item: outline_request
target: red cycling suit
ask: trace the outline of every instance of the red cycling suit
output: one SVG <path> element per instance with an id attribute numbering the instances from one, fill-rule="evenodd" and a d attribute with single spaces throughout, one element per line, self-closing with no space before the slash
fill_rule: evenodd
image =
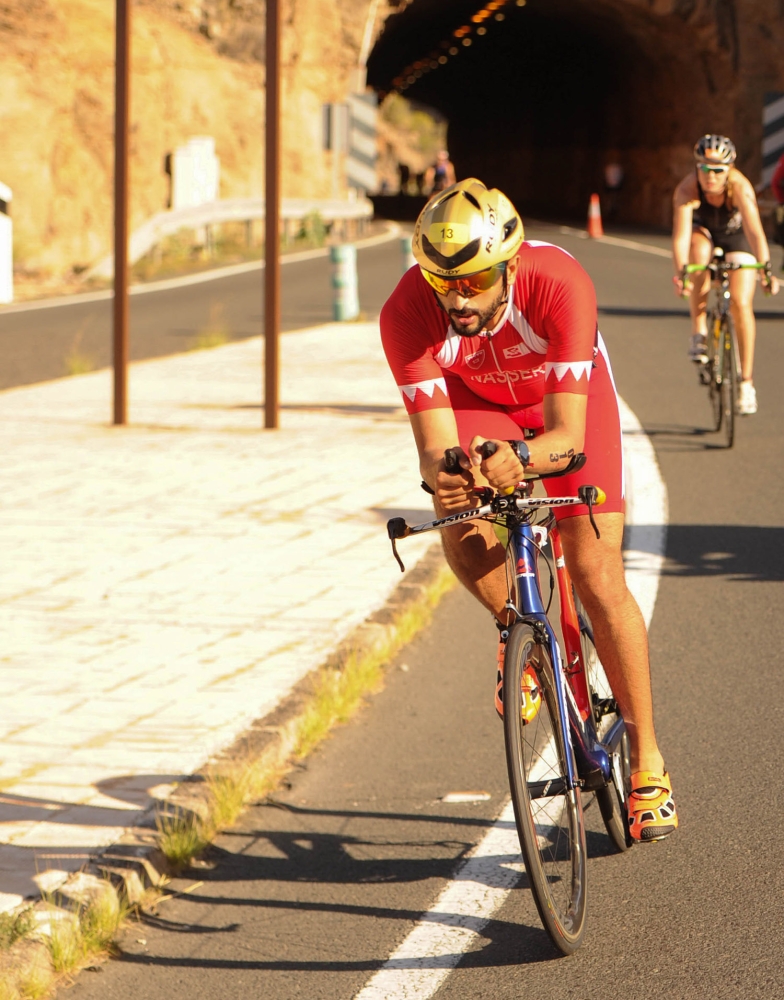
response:
<path id="1" fill-rule="evenodd" d="M 474 435 L 503 440 L 521 438 L 523 428 L 539 432 L 543 427 L 543 397 L 551 393 L 567 392 L 588 395 L 585 444 L 586 464 L 579 472 L 543 482 L 549 496 L 573 495 L 579 485 L 592 484 L 601 487 L 608 497 L 602 512 L 624 512 L 623 461 L 618 403 L 606 349 L 598 331 L 596 299 L 592 282 L 580 264 L 568 252 L 550 244 L 530 240 L 521 246 L 519 266 L 504 315 L 495 329 L 468 338 L 454 332 L 434 293 L 415 265 L 404 275 L 381 312 L 381 333 L 384 350 L 409 414 L 436 408 L 451 407 L 456 415 L 460 445 L 466 450 Z M 584 505 L 556 509 L 558 519 L 588 513 Z"/>

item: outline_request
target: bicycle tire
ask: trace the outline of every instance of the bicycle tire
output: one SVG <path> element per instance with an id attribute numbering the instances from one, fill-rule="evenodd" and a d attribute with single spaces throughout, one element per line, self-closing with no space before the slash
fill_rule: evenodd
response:
<path id="1" fill-rule="evenodd" d="M 558 712 L 553 667 L 548 650 L 537 642 L 532 627 L 526 623 L 519 622 L 513 626 L 507 643 L 504 670 L 504 727 L 508 773 L 517 829 L 530 886 L 543 926 L 556 947 L 567 956 L 580 947 L 585 930 L 587 865 L 584 821 L 580 789 L 568 789 L 565 778 L 567 754 L 573 759 L 569 734 L 562 729 Z M 542 692 L 541 705 L 536 717 L 526 725 L 522 724 L 521 677 L 529 663 L 535 668 Z"/>
<path id="2" fill-rule="evenodd" d="M 576 593 L 575 601 L 580 627 L 582 656 L 597 734 L 600 740 L 618 720 L 620 713 L 602 664 L 595 649 L 591 622 Z M 620 775 L 625 786 L 622 791 L 617 786 L 615 773 L 606 786 L 595 791 L 596 798 L 608 835 L 619 853 L 628 850 L 633 843 L 629 834 L 625 798 L 630 787 L 631 769 L 629 735 L 624 731 L 619 750 Z"/>
<path id="3" fill-rule="evenodd" d="M 733 323 L 731 317 L 726 316 L 722 324 L 721 344 L 722 348 L 722 366 L 721 399 L 723 417 L 725 446 L 730 449 L 734 443 L 735 427 L 735 420 L 737 409 L 738 379 L 738 369 L 737 350 Z"/>
<path id="4" fill-rule="evenodd" d="M 708 384 L 709 398 L 713 420 L 712 429 L 716 432 L 720 431 L 722 424 L 723 413 L 721 392 L 722 376 L 722 358 L 721 319 L 714 311 L 709 318 L 708 330 Z"/>

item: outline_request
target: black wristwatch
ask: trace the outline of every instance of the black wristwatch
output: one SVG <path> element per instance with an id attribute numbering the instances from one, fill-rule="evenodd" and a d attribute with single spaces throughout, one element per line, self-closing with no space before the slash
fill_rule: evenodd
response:
<path id="1" fill-rule="evenodd" d="M 530 463 L 530 452 L 525 440 L 509 440 L 507 443 L 509 444 L 512 450 L 524 468 Z"/>

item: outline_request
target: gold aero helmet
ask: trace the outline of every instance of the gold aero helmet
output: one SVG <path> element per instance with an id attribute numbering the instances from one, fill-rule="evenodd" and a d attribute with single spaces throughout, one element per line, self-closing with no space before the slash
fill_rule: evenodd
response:
<path id="1" fill-rule="evenodd" d="M 423 270 L 443 278 L 457 278 L 474 274 L 510 260 L 518 251 L 524 239 L 524 230 L 521 218 L 508 198 L 499 189 L 488 189 L 480 180 L 469 178 L 448 187 L 430 199 L 417 220 L 412 241 L 414 258 Z"/>

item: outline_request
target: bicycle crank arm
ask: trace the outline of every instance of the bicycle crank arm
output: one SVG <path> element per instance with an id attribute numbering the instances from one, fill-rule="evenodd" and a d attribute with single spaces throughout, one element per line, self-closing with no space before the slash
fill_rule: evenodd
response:
<path id="1" fill-rule="evenodd" d="M 567 782 L 561 778 L 544 781 L 527 782 L 529 795 L 531 799 L 538 799 L 558 796 L 566 794 L 569 790 Z"/>

